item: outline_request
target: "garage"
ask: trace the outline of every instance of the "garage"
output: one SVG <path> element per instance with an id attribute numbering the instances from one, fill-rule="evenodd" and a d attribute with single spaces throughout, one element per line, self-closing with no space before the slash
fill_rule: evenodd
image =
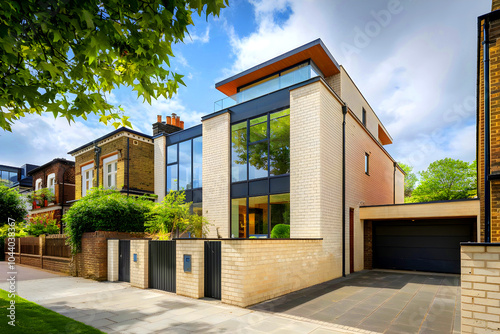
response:
<path id="1" fill-rule="evenodd" d="M 473 241 L 475 219 L 434 219 L 412 220 L 378 221 L 373 221 L 373 268 L 384 269 L 393 269 L 448 273 L 460 273 L 460 242 Z"/>
<path id="2" fill-rule="evenodd" d="M 460 273 L 460 242 L 478 242 L 480 233 L 479 226 L 479 200 L 475 199 L 458 200 L 437 202 L 365 206 L 360 206 L 360 221 L 363 232 L 363 269 L 387 269 L 420 271 L 442 273 Z"/>

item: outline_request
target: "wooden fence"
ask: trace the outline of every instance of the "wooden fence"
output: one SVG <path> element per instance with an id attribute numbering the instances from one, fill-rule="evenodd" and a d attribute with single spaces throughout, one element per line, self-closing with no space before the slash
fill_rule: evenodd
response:
<path id="1" fill-rule="evenodd" d="M 40 255 L 40 241 L 39 237 L 22 237 L 24 238 L 20 238 L 20 243 L 21 253 L 24 254 Z"/>
<path id="2" fill-rule="evenodd" d="M 44 255 L 49 256 L 69 258 L 71 257 L 71 251 L 70 246 L 66 245 L 66 238 L 47 238 L 45 241 L 45 246 Z"/>

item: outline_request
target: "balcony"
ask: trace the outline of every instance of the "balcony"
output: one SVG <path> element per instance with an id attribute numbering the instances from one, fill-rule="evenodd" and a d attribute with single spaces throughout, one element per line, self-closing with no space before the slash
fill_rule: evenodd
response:
<path id="1" fill-rule="evenodd" d="M 216 112 L 262 96 L 284 88 L 289 87 L 312 78 L 319 75 L 311 65 L 307 65 L 288 73 L 281 74 L 281 76 L 265 81 L 259 84 L 217 101 L 214 104 L 214 112 Z"/>

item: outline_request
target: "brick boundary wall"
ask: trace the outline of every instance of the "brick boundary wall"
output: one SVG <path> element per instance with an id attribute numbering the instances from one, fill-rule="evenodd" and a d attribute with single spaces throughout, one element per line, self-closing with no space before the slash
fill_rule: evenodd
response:
<path id="1" fill-rule="evenodd" d="M 499 333 L 500 329 L 500 243 L 491 244 L 479 243 L 462 243 L 461 248 L 461 329 L 462 333 Z"/>
<path id="2" fill-rule="evenodd" d="M 124 232 L 102 231 L 98 231 L 94 232 L 87 232 L 82 235 L 81 252 L 73 256 L 70 265 L 70 272 L 72 276 L 94 279 L 100 281 L 104 281 L 108 279 L 107 274 L 108 267 L 107 244 L 107 239 L 131 239 L 144 238 L 145 233 L 137 232 Z"/>

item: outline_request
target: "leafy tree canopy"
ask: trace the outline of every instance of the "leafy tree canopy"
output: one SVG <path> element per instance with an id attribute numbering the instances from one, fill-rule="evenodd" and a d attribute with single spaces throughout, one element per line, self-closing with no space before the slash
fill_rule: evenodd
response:
<path id="1" fill-rule="evenodd" d="M 405 177 L 404 190 L 404 194 L 405 198 L 409 197 L 411 196 L 416 184 L 418 180 L 417 174 L 413 173 L 413 167 L 409 165 L 399 162 L 398 163 L 398 164 L 403 170 L 406 174 Z"/>
<path id="2" fill-rule="evenodd" d="M 100 116 L 100 121 L 106 124 L 110 121 L 116 127 L 123 125 L 130 126 L 128 119 L 122 112 L 106 101 L 106 94 L 121 86 L 131 86 L 138 96 L 149 102 L 160 97 L 170 98 L 183 83 L 182 76 L 169 70 L 169 58 L 173 57 L 172 44 L 183 42 L 189 27 L 193 25 L 192 14 L 219 15 L 220 9 L 229 4 L 227 0 L 3 0 L 0 3 L 0 91 L 0 127 L 11 132 L 12 123 L 28 114 L 52 113 L 56 117 L 64 117 L 71 121 L 76 117 L 86 118 L 91 113 Z"/>
<path id="3" fill-rule="evenodd" d="M 23 222 L 28 212 L 27 211 L 24 201 L 22 197 L 16 190 L 8 188 L 4 185 L 0 185 L 0 226 L 8 223 L 9 218 L 14 220 L 17 222 Z"/>
<path id="4" fill-rule="evenodd" d="M 419 173 L 421 177 L 420 183 L 414 191 L 411 198 L 411 202 L 424 202 L 444 200 L 462 199 L 474 197 L 477 191 L 476 161 L 470 163 L 449 158 L 445 158 L 434 162 L 429 165 L 428 169 Z"/>

